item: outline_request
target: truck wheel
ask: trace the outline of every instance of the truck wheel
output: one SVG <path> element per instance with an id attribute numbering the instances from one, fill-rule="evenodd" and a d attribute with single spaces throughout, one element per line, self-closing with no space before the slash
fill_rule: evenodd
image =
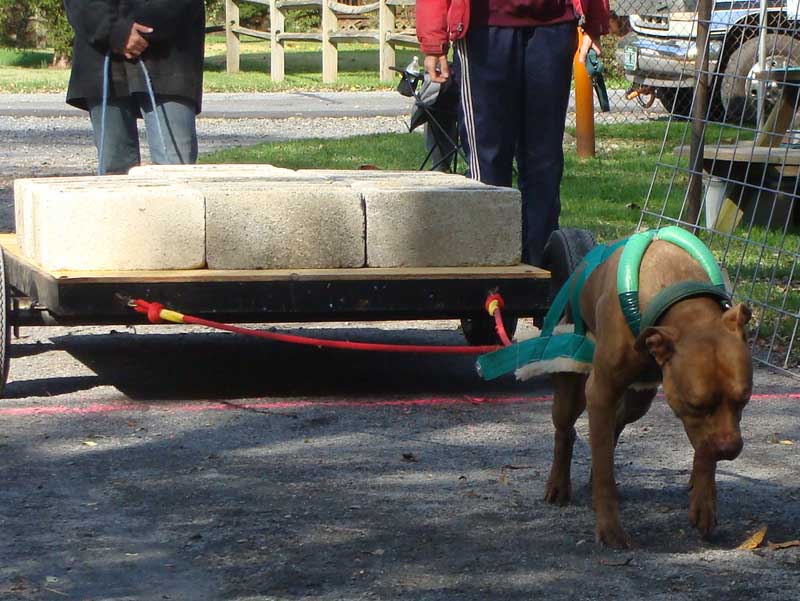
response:
<path id="1" fill-rule="evenodd" d="M 725 121 L 732 123 L 751 123 L 755 120 L 757 107 L 757 93 L 758 85 L 754 77 L 758 67 L 758 38 L 752 38 L 745 42 L 731 54 L 726 64 L 720 87 L 721 100 L 725 111 Z M 777 34 L 766 34 L 767 56 L 765 60 L 766 65 L 779 68 L 800 65 L 800 40 L 787 35 Z M 778 84 L 766 84 L 766 111 L 776 102 L 779 91 Z"/>
<path id="2" fill-rule="evenodd" d="M 481 346 L 500 345 L 501 341 L 496 331 L 494 318 L 485 313 L 479 317 L 469 318 L 464 318 L 460 321 L 463 334 L 469 345 L 476 346 Z M 518 321 L 516 317 L 508 316 L 504 316 L 503 319 L 505 330 L 509 338 L 513 338 L 515 333 Z"/>
<path id="3" fill-rule="evenodd" d="M 661 105 L 669 112 L 677 116 L 685 117 L 690 115 L 693 95 L 693 88 L 657 88 L 656 95 Z"/>
<path id="4" fill-rule="evenodd" d="M 10 294 L 5 272 L 5 259 L 3 250 L 0 247 L 0 396 L 2 396 L 8 377 L 10 357 L 11 324 L 10 321 Z"/>
<path id="5" fill-rule="evenodd" d="M 544 265 L 551 273 L 551 294 L 554 296 L 574 271 L 585 255 L 597 245 L 591 231 L 573 228 L 563 228 L 552 232 L 544 251 Z"/>

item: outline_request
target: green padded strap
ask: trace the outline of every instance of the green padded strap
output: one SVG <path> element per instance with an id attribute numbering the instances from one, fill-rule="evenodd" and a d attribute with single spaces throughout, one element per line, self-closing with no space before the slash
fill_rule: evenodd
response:
<path id="1" fill-rule="evenodd" d="M 683 249 L 699 262 L 701 266 L 709 277 L 712 284 L 724 291 L 725 287 L 724 281 L 721 270 L 715 258 L 708 247 L 698 238 L 689 232 L 677 226 L 670 226 L 658 230 L 657 239 L 666 241 L 676 245 Z"/>
<path id="2" fill-rule="evenodd" d="M 668 309 L 677 302 L 693 297 L 702 296 L 711 296 L 718 299 L 724 308 L 729 308 L 731 300 L 729 296 L 725 291 L 714 285 L 706 282 L 692 281 L 684 281 L 661 290 L 650 302 L 641 317 L 641 331 L 656 325 L 659 320 Z"/>
<path id="3" fill-rule="evenodd" d="M 618 267 L 617 278 L 617 287 L 620 304 L 624 317 L 634 335 L 638 335 L 640 320 L 641 316 L 638 297 L 639 289 L 639 270 L 644 254 L 656 235 L 657 231 L 651 230 L 650 231 L 637 233 L 630 237 L 621 255 Z"/>
<path id="4" fill-rule="evenodd" d="M 722 272 L 713 255 L 706 245 L 693 234 L 677 226 L 669 226 L 664 228 L 639 233 L 632 236 L 627 243 L 620 259 L 617 276 L 618 295 L 623 314 L 634 336 L 638 336 L 641 329 L 641 314 L 639 300 L 639 274 L 642 258 L 653 240 L 662 240 L 673 244 L 684 250 L 701 265 L 711 281 L 712 286 L 716 288 L 727 298 Z"/>

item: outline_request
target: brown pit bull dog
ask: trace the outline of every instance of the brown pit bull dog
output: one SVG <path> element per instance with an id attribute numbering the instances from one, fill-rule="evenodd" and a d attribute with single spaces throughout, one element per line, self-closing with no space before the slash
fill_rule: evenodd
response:
<path id="1" fill-rule="evenodd" d="M 640 383 L 660 367 L 665 396 L 674 413 L 681 419 L 694 451 L 690 498 L 689 519 L 706 539 L 716 526 L 716 497 L 715 474 L 717 461 L 737 458 L 743 446 L 739 425 L 742 411 L 751 396 L 752 380 L 751 356 L 743 328 L 752 314 L 743 304 L 724 310 L 717 299 L 702 296 L 684 299 L 671 306 L 654 327 L 648 327 L 635 339 L 626 322 L 617 293 L 617 271 L 621 250 L 617 250 L 609 259 L 595 269 L 582 290 L 580 305 L 587 330 L 594 337 L 596 346 L 590 375 L 560 373 L 554 376 L 555 395 L 552 414 L 555 430 L 554 458 L 544 497 L 550 503 L 565 505 L 571 496 L 570 467 L 575 436 L 574 423 L 586 407 L 588 411 L 592 465 L 592 497 L 596 520 L 596 538 L 599 543 L 616 548 L 628 548 L 631 543 L 620 522 L 618 497 L 614 474 L 614 449 L 624 427 L 646 414 L 655 395 L 657 383 Z M 669 242 L 654 241 L 644 255 L 639 273 L 639 299 L 643 311 L 656 293 L 670 285 L 687 280 L 708 281 L 706 273 L 688 253 Z"/>

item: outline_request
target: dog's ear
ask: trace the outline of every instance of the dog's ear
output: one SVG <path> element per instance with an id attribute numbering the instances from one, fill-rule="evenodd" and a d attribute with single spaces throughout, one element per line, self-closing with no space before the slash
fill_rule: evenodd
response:
<path id="1" fill-rule="evenodd" d="M 722 321 L 726 328 L 735 333 L 743 334 L 744 326 L 750 319 L 752 315 L 751 310 L 745 305 L 740 303 L 725 312 L 722 317 Z"/>
<path id="2" fill-rule="evenodd" d="M 641 352 L 649 352 L 654 358 L 659 366 L 663 366 L 674 354 L 675 346 L 679 333 L 677 329 L 669 326 L 660 326 L 658 327 L 650 327 L 641 332 L 635 343 L 635 348 Z"/>

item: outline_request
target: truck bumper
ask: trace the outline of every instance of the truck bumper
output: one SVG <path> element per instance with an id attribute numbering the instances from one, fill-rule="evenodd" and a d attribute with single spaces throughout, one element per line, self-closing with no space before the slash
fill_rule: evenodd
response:
<path id="1" fill-rule="evenodd" d="M 634 84 L 675 88 L 694 87 L 694 68 L 697 51 L 695 39 L 673 39 L 645 37 L 632 32 L 619 41 L 615 57 L 624 68 L 625 77 Z M 709 45 L 709 69 L 712 73 L 716 71 L 722 49 L 722 41 L 712 40 Z"/>

